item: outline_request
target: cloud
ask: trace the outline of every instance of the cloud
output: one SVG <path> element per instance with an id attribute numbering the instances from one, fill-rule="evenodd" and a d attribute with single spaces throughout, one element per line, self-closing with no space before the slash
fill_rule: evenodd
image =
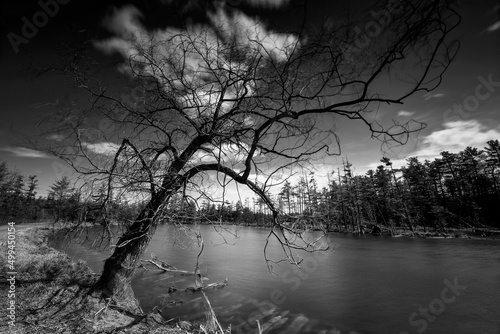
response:
<path id="1" fill-rule="evenodd" d="M 414 113 L 414 112 L 402 110 L 398 112 L 397 116 L 408 117 L 413 115 Z"/>
<path id="2" fill-rule="evenodd" d="M 136 37 L 141 37 L 137 34 L 141 33 L 142 27 L 140 20 L 143 16 L 141 12 L 135 7 L 130 5 L 127 5 L 122 8 L 118 9 L 115 8 L 113 14 L 105 20 L 105 27 L 116 34 L 125 38 L 130 39 Z"/>
<path id="3" fill-rule="evenodd" d="M 240 12 L 236 12 L 229 16 L 223 8 L 219 8 L 216 13 L 209 13 L 208 15 L 211 20 L 213 25 L 217 31 L 225 36 L 227 40 L 236 40 L 239 44 L 244 45 L 253 50 L 260 53 L 265 57 L 270 56 L 282 61 L 288 58 L 290 49 L 298 45 L 298 38 L 294 35 L 277 33 L 267 30 L 261 22 Z"/>
<path id="4" fill-rule="evenodd" d="M 279 8 L 285 5 L 290 1 L 286 0 L 246 0 L 249 4 L 255 7 L 268 8 L 272 9 L 275 8 Z M 233 6 L 235 6 L 242 2 L 241 0 L 229 0 L 229 4 Z"/>
<path id="5" fill-rule="evenodd" d="M 252 95 L 255 91 L 254 83 L 241 80 L 234 80 L 229 87 L 218 87 L 213 83 L 218 81 L 213 78 L 214 72 L 223 71 L 223 75 L 230 73 L 246 73 L 249 65 L 246 61 L 225 57 L 228 47 L 238 47 L 245 54 L 252 58 L 252 53 L 282 61 L 288 58 L 291 50 L 300 43 L 297 36 L 290 34 L 281 34 L 270 31 L 259 21 L 236 10 L 230 15 L 221 7 L 214 12 L 208 13 L 209 22 L 205 24 L 190 24 L 185 32 L 172 27 L 161 30 L 147 30 L 140 21 L 142 15 L 134 6 L 126 6 L 114 11 L 112 15 L 105 20 L 104 26 L 116 35 L 111 38 L 96 42 L 94 46 L 106 54 L 119 53 L 126 61 L 120 68 L 121 72 L 134 76 L 153 77 L 167 91 L 179 89 L 183 91 L 187 87 L 198 87 L 197 94 L 178 95 L 178 99 L 188 117 L 192 119 L 201 119 L 212 116 L 217 108 L 224 113 L 231 109 L 238 98 Z M 259 3 L 275 3 L 275 2 L 259 0 Z"/>
<path id="6" fill-rule="evenodd" d="M 485 147 L 487 141 L 500 138 L 500 126 L 494 127 L 488 127 L 476 120 L 461 120 L 457 121 L 447 122 L 443 124 L 443 128 L 435 131 L 423 138 L 422 142 L 422 146 L 415 151 L 411 153 L 406 157 L 401 159 L 393 160 L 393 166 L 396 168 L 407 165 L 406 158 L 413 157 L 418 157 L 420 161 L 429 160 L 431 161 L 441 156 L 441 152 L 446 151 L 453 153 L 457 153 L 463 150 L 468 146 L 472 147 L 481 148 Z M 383 163 L 378 162 L 370 164 L 371 169 L 375 168 Z"/>
<path id="7" fill-rule="evenodd" d="M 442 93 L 437 93 L 433 94 L 430 92 L 424 95 L 424 100 L 428 100 L 434 98 L 439 98 L 444 96 L 444 94 Z"/>
<path id="8" fill-rule="evenodd" d="M 0 149 L 2 151 L 11 152 L 14 156 L 18 157 L 27 158 L 49 158 L 50 156 L 43 152 L 23 147 L 5 147 Z"/>
<path id="9" fill-rule="evenodd" d="M 149 35 L 140 22 L 142 15 L 140 11 L 134 6 L 129 5 L 118 9 L 115 8 L 112 14 L 105 19 L 103 23 L 104 27 L 115 34 L 116 36 L 106 40 L 95 42 L 94 45 L 103 52 L 109 54 L 116 52 L 120 53 L 125 59 L 138 55 L 140 46 L 149 39 Z"/>
<path id="10" fill-rule="evenodd" d="M 500 29 L 500 21 L 498 21 L 496 22 L 490 26 L 484 31 L 488 32 L 492 32 L 496 31 Z"/>
<path id="11" fill-rule="evenodd" d="M 290 2 L 289 0 L 225 0 L 228 5 L 232 7 L 237 7 L 243 3 L 246 3 L 254 7 L 264 8 L 275 9 L 282 7 Z M 193 0 L 184 1 L 184 6 L 183 11 L 186 11 L 193 7 L 198 7 L 201 5 L 199 1 Z M 158 0 L 165 5 L 170 5 L 176 2 L 174 0 Z"/>
<path id="12" fill-rule="evenodd" d="M 490 140 L 500 138 L 500 127 L 494 128 L 489 128 L 476 120 L 469 120 L 465 121 L 462 120 L 458 121 L 443 123 L 444 129 L 438 130 L 425 137 L 423 141 L 423 147 L 418 150 L 414 155 L 423 156 L 439 156 L 440 152 L 445 151 L 456 153 L 464 149 L 468 146 L 481 148 L 485 146 L 487 141 Z"/>
<path id="13" fill-rule="evenodd" d="M 271 56 L 281 60 L 286 60 L 290 49 L 298 45 L 298 37 L 292 34 L 277 33 L 267 30 L 262 22 L 235 10 L 230 16 L 221 6 L 214 12 L 207 13 L 211 25 L 188 25 L 187 31 L 191 37 L 190 41 L 196 47 L 177 58 L 179 62 L 186 61 L 189 66 L 195 70 L 204 64 L 206 54 L 213 59 L 221 58 L 220 45 L 227 43 L 238 42 L 234 45 L 249 47 L 245 51 L 253 50 L 260 53 L 264 56 Z M 104 26 L 110 31 L 115 33 L 116 37 L 94 43 L 96 47 L 107 53 L 120 52 L 126 60 L 131 57 L 138 62 L 146 61 L 139 51 L 146 46 L 153 46 L 160 56 L 171 55 L 181 52 L 179 45 L 188 45 L 187 40 L 183 39 L 181 31 L 174 28 L 168 28 L 164 30 L 147 31 L 140 21 L 142 14 L 136 7 L 130 5 L 114 10 L 113 14 L 104 21 Z M 278 6 L 282 5 L 286 1 L 251 0 L 257 4 L 264 4 Z M 223 40 L 218 36 L 224 36 Z M 241 63 L 235 63 L 239 67 Z"/>
<path id="14" fill-rule="evenodd" d="M 109 156 L 115 155 L 118 150 L 120 146 L 120 145 L 110 142 L 102 142 L 98 143 L 83 143 L 83 146 L 87 149 L 96 154 L 104 155 Z"/>

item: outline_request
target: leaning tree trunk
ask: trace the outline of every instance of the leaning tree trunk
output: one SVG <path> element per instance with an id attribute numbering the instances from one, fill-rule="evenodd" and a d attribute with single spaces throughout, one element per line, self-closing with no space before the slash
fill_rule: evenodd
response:
<path id="1" fill-rule="evenodd" d="M 155 232 L 158 221 L 157 214 L 161 206 L 165 204 L 169 196 L 164 191 L 152 197 L 148 204 L 120 238 L 117 243 L 113 253 L 105 262 L 103 270 L 99 280 L 96 285 L 95 289 L 102 292 L 106 298 L 110 297 L 124 306 L 135 310 L 137 306 L 130 283 L 135 270 L 137 261 L 146 248 Z M 170 190 L 169 194 L 173 193 Z"/>

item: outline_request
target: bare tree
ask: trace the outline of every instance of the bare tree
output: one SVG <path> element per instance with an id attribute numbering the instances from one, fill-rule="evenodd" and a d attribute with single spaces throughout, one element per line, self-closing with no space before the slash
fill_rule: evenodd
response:
<path id="1" fill-rule="evenodd" d="M 130 291 L 129 283 L 139 257 L 147 246 L 170 199 L 178 193 L 191 194 L 202 191 L 208 175 L 223 175 L 226 180 L 247 186 L 264 202 L 272 213 L 274 222 L 268 238 L 275 237 L 281 244 L 287 260 L 294 264 L 300 261 L 294 254 L 297 249 L 312 251 L 318 246 L 290 226 L 281 217 L 277 206 L 268 196 L 270 187 L 283 182 L 284 171 L 298 165 L 304 165 L 326 154 L 340 154 L 339 142 L 332 126 L 332 116 L 362 121 L 374 138 L 404 144 L 411 133 L 421 130 L 425 125 L 414 121 L 383 126 L 377 122 L 377 111 L 388 104 L 401 104 L 409 97 L 419 92 L 429 92 L 436 88 L 457 51 L 456 43 L 449 36 L 461 19 L 449 1 L 421 1 L 381 2 L 374 10 L 383 14 L 379 23 L 368 18 L 355 22 L 350 19 L 329 22 L 316 30 L 303 26 L 299 32 L 278 33 L 266 29 L 260 22 L 237 11 L 221 7 L 207 15 L 211 24 L 189 26 L 184 29 L 148 30 L 136 21 L 138 13 L 130 7 L 122 8 L 120 14 L 131 16 L 128 25 L 116 30 L 116 37 L 96 43 L 97 49 L 120 54 L 123 59 L 119 69 L 130 78 L 133 94 L 123 95 L 104 85 L 96 74 L 94 64 L 79 51 L 71 56 L 64 70 L 91 96 L 88 105 L 79 110 L 72 107 L 51 116 L 51 138 L 46 149 L 64 159 L 92 184 L 105 185 L 109 195 L 139 196 L 147 202 L 139 215 L 129 224 L 117 243 L 112 256 L 106 260 L 99 287 L 119 298 Z M 375 22 L 379 30 L 367 32 L 372 40 L 367 46 L 355 26 Z"/>

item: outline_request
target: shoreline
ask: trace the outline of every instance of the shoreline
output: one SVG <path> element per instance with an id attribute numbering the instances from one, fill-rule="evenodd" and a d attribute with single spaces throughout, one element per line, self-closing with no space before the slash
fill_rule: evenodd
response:
<path id="1" fill-rule="evenodd" d="M 425 230 L 419 226 L 414 232 L 399 228 L 392 230 L 388 228 L 384 227 L 384 229 L 379 228 L 375 233 L 368 229 L 364 229 L 363 233 L 359 233 L 350 231 L 346 231 L 343 229 L 338 229 L 327 231 L 336 233 L 358 235 L 367 235 L 389 237 L 396 238 L 400 237 L 411 238 L 438 239 L 460 239 L 483 240 L 491 240 L 500 239 L 500 230 L 496 230 L 492 228 L 470 228 L 466 229 L 454 228 Z"/>
<path id="2" fill-rule="evenodd" d="M 5 333 L 114 333 L 124 333 L 193 334 L 189 330 L 192 326 L 188 323 L 170 324 L 156 311 L 140 314 L 116 307 L 105 302 L 98 296 L 88 293 L 100 274 L 92 272 L 84 261 L 72 261 L 67 255 L 48 246 L 46 241 L 53 230 L 48 227 L 20 225 L 15 234 L 15 248 L 16 256 L 14 264 L 16 273 L 13 291 L 6 276 L 8 271 L 6 252 L 0 254 L 3 269 L 0 287 L 1 299 L 6 300 L 9 293 L 14 292 L 13 297 L 14 305 L 11 320 L 0 323 L 0 332 Z M 7 307 L 1 307 L 0 314 L 1 319 L 8 319 L 9 313 Z M 7 247 L 2 239 L 1 244 Z"/>
<path id="3" fill-rule="evenodd" d="M 365 223 L 360 225 L 362 232 L 360 233 L 349 228 L 339 226 L 331 227 L 328 229 L 321 228 L 310 225 L 306 225 L 302 230 L 303 232 L 308 231 L 320 231 L 328 233 L 350 234 L 356 236 L 368 235 L 377 236 L 392 237 L 396 238 L 401 237 L 414 238 L 447 239 L 457 238 L 479 240 L 493 240 L 500 239 L 500 228 L 488 227 L 477 227 L 461 228 L 453 227 L 436 229 L 428 227 L 424 230 L 424 226 L 416 226 L 414 233 L 407 228 L 382 226 L 369 223 Z M 247 227 L 263 229 L 269 229 L 273 226 L 265 226 L 254 224 L 236 224 L 228 222 L 217 223 L 183 223 L 186 225 L 216 225 L 240 227 Z M 49 227 L 50 225 L 50 223 L 29 223 L 18 226 L 36 227 L 35 225 L 42 227 Z M 89 223 L 79 224 L 79 228 L 94 227 Z M 61 227 L 50 227 L 53 231 Z M 119 224 L 112 223 L 111 226 L 118 226 Z M 0 225 L 0 232 L 1 232 L 4 225 Z M 160 223 L 158 226 L 169 225 Z"/>
<path id="4" fill-rule="evenodd" d="M 362 236 L 366 235 L 399 238 L 399 237 L 414 238 L 443 239 L 460 239 L 483 240 L 495 240 L 500 239 L 500 229 L 496 229 L 491 227 L 452 228 L 435 229 L 427 228 L 425 232 L 423 227 L 418 226 L 413 233 L 407 229 L 399 228 L 391 229 L 385 226 L 379 227 L 377 232 L 373 233 L 373 224 L 365 224 L 361 226 L 362 228 L 362 233 L 357 232 L 343 227 L 337 227 L 326 230 L 309 226 L 301 230 L 304 232 L 309 231 L 313 232 L 316 231 L 330 233 L 349 234 L 355 236 Z M 240 227 L 247 227 L 263 229 L 270 229 L 272 226 L 235 224 L 222 222 L 216 225 Z M 211 223 L 202 223 L 201 225 L 211 225 Z M 185 224 L 189 226 L 194 224 Z M 160 226 L 168 224 L 160 224 Z"/>

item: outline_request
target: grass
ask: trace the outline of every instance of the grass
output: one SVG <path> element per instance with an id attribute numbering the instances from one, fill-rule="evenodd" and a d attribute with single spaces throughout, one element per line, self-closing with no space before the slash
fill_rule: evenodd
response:
<path id="1" fill-rule="evenodd" d="M 52 231 L 46 228 L 33 228 L 16 232 L 16 250 L 15 268 L 17 272 L 15 297 L 16 307 L 15 327 L 10 326 L 4 321 L 0 322 L 0 333 L 35 333 L 39 334 L 48 333 L 129 333 L 136 334 L 143 333 L 166 334 L 197 333 L 206 333 L 207 326 L 200 325 L 198 331 L 187 331 L 185 324 L 170 325 L 158 313 L 138 314 L 125 310 L 115 308 L 106 301 L 95 295 L 88 293 L 98 277 L 83 261 L 74 262 L 66 255 L 47 246 L 47 237 Z M 0 300 L 2 305 L 7 305 L 9 285 L 5 277 L 0 277 Z M 0 265 L 3 269 L 1 275 L 5 275 L 8 271 L 6 257 L 7 245 L 3 243 L 4 250 L 0 254 Z M 1 307 L 0 312 L 1 319 L 7 319 L 7 312 L 6 307 Z M 217 329 L 212 329 L 209 333 L 218 333 Z"/>

